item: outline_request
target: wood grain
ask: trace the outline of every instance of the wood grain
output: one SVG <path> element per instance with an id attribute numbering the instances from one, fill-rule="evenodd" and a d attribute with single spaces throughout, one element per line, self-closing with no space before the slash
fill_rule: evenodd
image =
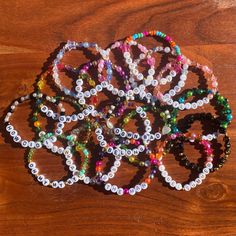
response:
<path id="1" fill-rule="evenodd" d="M 1 117 L 11 101 L 16 98 L 32 91 L 35 78 L 41 71 L 43 64 L 53 50 L 68 39 L 80 41 L 94 41 L 105 47 L 115 40 L 123 38 L 128 35 L 148 29 L 157 29 L 172 36 L 179 45 L 186 56 L 212 67 L 219 80 L 219 86 L 221 93 L 229 99 L 235 118 L 236 104 L 235 82 L 236 68 L 236 2 L 232 0 L 216 0 L 206 1 L 202 0 L 152 1 L 143 0 L 137 1 L 52 1 L 0 1 L 0 97 L 1 105 L 0 112 Z M 162 185 L 161 181 L 154 181 L 150 188 L 134 197 L 127 196 L 119 197 L 101 192 L 81 184 L 60 190 L 56 190 L 42 187 L 33 180 L 25 166 L 23 149 L 13 146 L 7 141 L 4 132 L 1 133 L 0 142 L 0 235 L 135 235 L 202 235 L 236 235 L 236 162 L 235 158 L 236 146 L 236 123 L 233 121 L 229 128 L 232 146 L 232 153 L 228 162 L 221 170 L 210 175 L 202 185 L 188 193 L 173 191 Z M 29 115 L 29 109 L 16 114 L 15 120 L 19 128 L 24 127 L 22 134 L 29 138 L 32 134 L 26 120 Z M 172 175 L 183 181 L 188 175 L 173 161 L 168 165 Z M 121 184 L 132 177 L 133 172 L 127 165 L 117 181 Z M 51 175 L 56 174 L 61 161 L 52 161 L 49 169 Z M 53 156 L 43 151 L 36 156 L 47 164 L 43 157 L 52 159 Z"/>

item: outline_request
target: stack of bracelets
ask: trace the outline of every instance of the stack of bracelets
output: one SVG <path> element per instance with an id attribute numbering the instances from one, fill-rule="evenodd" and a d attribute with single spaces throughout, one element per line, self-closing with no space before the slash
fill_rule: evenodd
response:
<path id="1" fill-rule="evenodd" d="M 68 41 L 58 52 L 49 68 L 37 80 L 37 84 L 33 93 L 19 98 L 12 103 L 4 120 L 6 129 L 13 141 L 20 146 L 28 149 L 27 155 L 28 167 L 37 181 L 44 186 L 55 188 L 60 188 L 80 182 L 93 185 L 98 185 L 108 191 L 120 195 L 134 195 L 148 188 L 154 178 L 158 176 L 158 180 L 166 182 L 171 188 L 176 190 L 189 191 L 202 183 L 206 176 L 222 167 L 230 154 L 230 139 L 227 133 L 227 128 L 232 119 L 232 113 L 227 99 L 219 93 L 217 79 L 210 68 L 195 62 L 182 55 L 179 47 L 170 37 L 159 31 L 145 31 L 131 36 L 122 41 L 114 42 L 108 49 L 103 49 L 95 43 Z M 40 148 L 48 149 L 52 153 L 63 156 L 69 175 L 58 180 L 51 180 L 37 166 L 34 154 Z M 32 140 L 23 139 L 11 122 L 11 118 L 17 106 L 28 100 L 31 100 L 33 110 L 31 118 L 36 137 Z M 133 186 L 125 187 L 118 186 L 110 182 L 116 175 L 121 164 L 125 161 L 140 168 L 148 169 L 146 176 L 140 183 Z M 177 161 L 186 168 L 197 172 L 196 178 L 182 183 L 175 181 L 169 174 L 165 162 L 165 156 L 174 150 Z M 64 55 L 70 50 L 95 50 L 97 60 L 88 62 L 75 68 L 62 62 Z M 212 105 L 216 111 L 216 115 L 209 112 L 188 114 L 184 124 L 184 128 L 181 128 L 177 117 L 182 110 L 194 110 L 207 104 Z M 187 131 L 195 120 L 202 121 L 206 120 L 214 126 L 214 130 L 207 134 L 198 134 Z M 183 147 L 185 142 L 189 143 L 200 150 L 204 164 L 191 162 L 186 155 Z M 207 85 L 205 89 L 198 88 L 184 89 L 190 71 L 200 73 L 199 79 Z M 157 46 L 150 49 L 139 43 L 138 39 L 146 37 L 154 37 L 164 42 L 167 46 Z M 58 91 L 56 96 L 49 96 L 43 93 L 46 81 L 51 79 Z M 224 142 L 223 156 L 214 154 L 212 145 L 221 135 Z M 48 131 L 43 129 L 40 120 L 40 116 L 45 116 L 55 122 L 55 129 Z M 73 88 L 69 88 L 64 85 L 61 78 L 62 73 L 75 75 Z M 155 56 L 158 54 L 168 56 L 168 60 L 163 67 L 157 66 Z M 139 124 L 136 132 L 127 131 L 127 127 L 132 119 L 138 119 Z M 113 63 L 111 57 L 114 50 L 123 56 L 119 59 L 119 66 Z M 74 112 L 69 115 L 64 106 L 66 102 L 74 107 Z M 71 131 L 64 131 L 67 123 L 75 123 Z M 162 93 L 160 88 L 169 83 L 170 87 L 169 91 Z M 157 124 L 149 119 L 151 114 L 160 126 L 159 131 L 155 131 Z M 97 153 L 93 158 L 90 143 L 98 149 Z M 80 165 L 74 160 L 77 152 L 80 158 Z M 105 159 L 111 159 L 111 166 L 107 167 Z M 101 98 L 106 94 L 108 98 L 101 103 Z M 134 50 L 139 52 L 139 56 L 134 56 Z M 52 106 L 57 106 L 57 112 L 53 111 Z M 117 83 L 113 83 L 114 78 L 118 78 Z M 61 141 L 59 146 L 57 141 Z M 89 173 L 93 169 L 93 174 Z"/>

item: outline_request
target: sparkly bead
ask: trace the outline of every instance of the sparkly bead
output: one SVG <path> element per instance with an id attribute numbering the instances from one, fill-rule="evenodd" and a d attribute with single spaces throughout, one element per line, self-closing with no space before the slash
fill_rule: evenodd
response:
<path id="1" fill-rule="evenodd" d="M 175 187 L 177 190 L 181 190 L 182 189 L 182 185 L 179 183 L 177 183 Z"/>
<path id="2" fill-rule="evenodd" d="M 35 127 L 39 127 L 40 126 L 40 122 L 39 121 L 35 121 L 34 124 Z"/>
<path id="3" fill-rule="evenodd" d="M 148 185 L 149 184 L 151 183 L 151 179 L 150 178 L 146 178 L 145 181 Z"/>
<path id="4" fill-rule="evenodd" d="M 129 193 L 129 189 L 125 188 L 124 190 L 124 194 L 128 194 Z"/>

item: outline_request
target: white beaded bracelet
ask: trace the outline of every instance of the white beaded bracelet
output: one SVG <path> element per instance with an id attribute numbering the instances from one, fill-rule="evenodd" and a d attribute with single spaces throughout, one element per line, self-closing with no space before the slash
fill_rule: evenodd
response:
<path id="1" fill-rule="evenodd" d="M 6 124 L 6 130 L 10 135 L 15 143 L 20 143 L 22 147 L 27 147 L 39 149 L 43 147 L 42 146 L 40 142 L 36 142 L 32 140 L 23 140 L 21 136 L 19 134 L 15 129 L 13 125 L 11 124 L 9 120 L 16 108 L 18 106 L 23 102 L 29 100 L 30 100 L 30 95 L 25 95 L 27 96 L 23 96 L 14 101 L 10 107 L 11 109 L 12 110 L 8 112 L 4 120 L 4 121 Z"/>
<path id="2" fill-rule="evenodd" d="M 65 181 L 63 180 L 54 180 L 52 181 L 47 178 L 42 174 L 39 173 L 39 169 L 37 167 L 36 163 L 30 159 L 28 166 L 33 176 L 35 176 L 38 182 L 39 182 L 44 186 L 49 186 L 53 188 L 63 188 L 67 185 L 72 185 L 77 182 L 78 182 L 79 179 L 77 175 L 73 174 L 72 173 L 72 177 L 68 177 Z M 69 147 L 65 148 L 62 154 L 65 157 L 66 161 L 66 165 L 68 166 L 69 170 L 69 172 L 74 173 L 77 171 L 77 168 L 72 158 L 73 156 L 70 149 Z M 33 149 L 32 148 L 30 151 L 31 155 L 33 151 Z"/>
<path id="3" fill-rule="evenodd" d="M 65 53 L 68 51 L 74 50 L 82 48 L 93 48 L 97 51 L 95 52 L 103 53 L 104 49 L 103 51 L 96 43 L 92 43 L 84 42 L 78 43 L 74 41 L 67 41 L 67 42 L 59 52 L 57 55 L 55 60 L 53 61 L 52 76 L 57 87 L 67 95 L 69 95 L 73 97 L 78 98 L 78 94 L 72 91 L 63 85 L 62 86 L 61 81 L 59 77 L 59 72 L 58 65 L 62 59 Z"/>

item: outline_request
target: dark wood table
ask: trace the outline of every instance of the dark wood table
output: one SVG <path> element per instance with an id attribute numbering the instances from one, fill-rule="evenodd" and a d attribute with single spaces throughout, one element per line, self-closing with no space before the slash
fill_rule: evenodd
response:
<path id="1" fill-rule="evenodd" d="M 236 145 L 236 126 L 234 120 L 228 129 L 228 133 L 231 138 L 232 152 L 226 165 L 219 171 L 211 174 L 203 184 L 189 192 L 184 192 L 171 190 L 156 179 L 148 189 L 135 196 L 118 196 L 110 194 L 106 194 L 91 187 L 80 184 L 62 189 L 45 188 L 34 181 L 25 165 L 25 151 L 17 145 L 12 145 L 4 129 L 3 118 L 11 101 L 22 95 L 32 92 L 36 76 L 40 74 L 46 60 L 57 47 L 68 39 L 82 41 L 96 42 L 104 48 L 112 42 L 137 32 L 149 29 L 156 29 L 171 35 L 180 46 L 184 54 L 192 59 L 211 67 L 218 78 L 220 92 L 229 99 L 235 117 L 236 108 L 236 79 L 236 2 L 231 0 L 194 1 L 144 1 L 33 1 L 25 0 L 23 1 L 0 1 L 0 91 L 1 113 L 0 160 L 0 235 L 159 235 L 220 235 L 236 235 L 236 161 L 235 157 Z M 56 158 L 45 150 L 41 150 L 36 154 L 50 177 L 59 177 L 63 171 L 60 158 Z M 16 113 L 12 120 L 22 135 L 27 138 L 33 138 L 32 128 L 29 124 L 30 114 L 29 104 L 25 104 Z M 169 173 L 178 180 L 182 181 L 188 178 L 189 171 L 181 168 L 174 158 L 169 158 L 168 163 Z M 128 183 L 137 170 L 126 164 L 117 177 L 116 184 Z M 186 144 L 186 151 L 190 156 L 192 160 L 197 160 L 199 153 Z M 85 62 L 85 58 L 81 59 L 81 54 L 79 58 L 74 58 L 75 65 Z M 189 79 L 189 86 L 196 86 L 197 80 Z M 210 107 L 207 106 L 199 110 L 207 112 Z M 199 130 L 200 125 L 196 124 L 192 129 Z"/>

